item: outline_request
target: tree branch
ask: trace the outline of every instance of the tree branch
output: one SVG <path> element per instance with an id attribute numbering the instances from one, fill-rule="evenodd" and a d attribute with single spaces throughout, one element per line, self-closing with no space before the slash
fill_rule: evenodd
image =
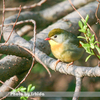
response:
<path id="1" fill-rule="evenodd" d="M 3 82 L 11 77 L 15 75 L 19 75 L 24 72 L 29 70 L 30 67 L 32 62 L 30 62 L 32 61 L 25 58 L 22 58 L 14 56 L 6 56 L 8 57 L 4 57 L 4 58 L 0 60 L 0 80 L 4 81 Z"/>
<path id="2" fill-rule="evenodd" d="M 20 57 L 24 57 L 30 59 L 32 58 L 32 55 L 28 52 L 19 46 L 17 45 L 5 43 L 3 44 L 4 43 L 0 44 L 0 53 L 2 54 L 11 55 L 15 55 Z"/>
<path id="3" fill-rule="evenodd" d="M 54 70 L 54 64 L 56 61 L 56 60 L 45 55 L 50 53 L 50 48 L 48 42 L 44 41 L 44 37 L 45 39 L 48 35 L 48 32 L 55 28 L 61 28 L 78 34 L 78 22 L 80 19 L 76 12 L 73 12 L 58 21 L 44 30 L 37 34 L 36 46 L 35 51 L 36 56 L 46 65 L 50 68 Z M 12 56 L 8 56 L 4 58 L 0 61 L 1 68 L 0 66 L 0 72 L 1 70 L 0 75 L 1 73 L 0 77 L 2 81 L 6 79 L 8 79 L 16 74 L 21 73 L 29 69 L 31 61 L 28 60 L 28 64 L 27 65 L 27 60 L 23 59 L 19 57 Z M 89 76 L 91 77 L 100 76 L 100 68 L 98 67 L 88 67 L 78 66 L 72 65 L 74 66 L 69 66 L 67 70 L 66 67 L 66 63 L 63 63 L 61 62 L 57 64 L 56 70 L 62 73 L 73 75 L 77 77 Z M 84 18 L 88 13 L 90 15 L 89 24 L 94 24 L 96 21 L 95 15 L 95 11 L 97 6 L 97 3 L 95 2 L 93 2 L 79 9 L 78 10 Z M 33 44 L 32 46 L 33 42 L 33 37 L 30 42 L 29 42 L 25 40 L 19 36 L 17 35 L 15 31 L 13 31 L 13 33 L 10 38 L 9 43 L 13 43 L 27 48 L 30 50 L 33 50 Z M 10 33 L 8 32 L 12 30 L 12 26 L 8 26 L 10 27 L 4 27 L 4 31 L 5 30 L 3 35 L 5 40 L 7 39 Z M 7 24 L 11 22 L 11 20 L 14 22 L 15 20 L 15 15 L 13 19 L 11 19 L 11 17 L 5 20 L 5 24 Z M 18 68 L 15 72 L 15 64 Z M 98 17 L 100 16 L 100 12 L 98 11 Z M 21 71 L 19 68 L 19 67 L 23 69 Z M 24 19 L 20 18 L 19 21 Z M 6 74 L 10 73 L 12 74 L 8 75 Z M 8 45 L 8 50 L 10 50 L 9 47 Z M 29 56 L 30 55 L 26 53 L 26 55 L 27 55 Z M 4 79 L 4 74 L 6 75 L 5 77 Z M 13 45 L 9 45 L 12 46 L 11 49 L 13 46 Z M 100 8 L 98 9 L 99 10 L 100 10 Z M 21 55 L 23 56 L 22 53 Z M 18 62 L 15 61 L 17 60 Z M 10 66 L 10 70 L 9 68 Z M 18 48 L 17 49 L 18 51 Z M 46 53 L 43 53 L 44 52 Z M 19 53 L 18 54 L 19 56 Z"/>
<path id="4" fill-rule="evenodd" d="M 81 86 L 81 78 L 80 77 L 76 77 L 76 85 L 74 95 L 72 100 L 78 100 L 79 94 L 80 94 Z"/>
<path id="5" fill-rule="evenodd" d="M 60 18 L 61 18 L 69 13 L 73 11 L 73 9 L 68 1 L 64 1 L 62 2 L 57 4 L 51 7 L 41 11 L 37 12 L 33 12 L 29 11 L 23 12 L 20 14 L 19 21 L 21 21 L 31 19 L 35 20 L 37 24 L 37 27 L 41 27 L 39 28 L 44 27 L 45 27 L 51 23 L 59 19 Z M 86 0 L 82 1 L 78 0 L 73 0 L 72 2 L 76 8 L 79 8 L 93 1 L 96 1 L 94 0 Z M 17 14 L 13 16 L 11 16 L 8 20 L 9 21 L 4 24 L 8 24 L 12 22 L 12 18 L 14 22 L 16 19 Z M 7 19 L 5 20 L 7 21 Z"/>
<path id="6" fill-rule="evenodd" d="M 63 63 L 61 62 L 57 64 L 56 70 L 62 73 L 73 75 L 78 77 L 83 77 L 83 76 L 90 76 L 90 77 L 95 77 L 95 76 L 98 76 L 99 77 L 100 76 L 100 68 L 99 67 L 83 67 L 83 66 L 75 66 L 75 65 L 68 67 L 68 70 L 66 66 L 66 63 Z M 44 53 L 42 52 L 38 49 L 37 48 L 35 50 L 35 55 L 47 66 L 53 70 L 54 70 L 54 64 L 55 64 L 56 60 L 48 56 Z M 11 66 L 11 64 L 8 63 L 7 62 L 9 62 L 9 61 L 5 60 L 5 62 L 2 61 L 4 60 L 5 58 L 0 61 L 0 63 L 2 65 L 0 68 L 2 69 L 0 69 L 0 76 L 2 76 L 3 73 L 4 73 L 4 71 L 5 71 L 5 73 L 11 73 L 12 70 L 9 70 L 10 72 L 8 72 L 7 68 L 9 69 L 9 66 L 11 66 L 10 69 L 13 68 L 13 66 Z M 29 53 L 26 53 L 26 51 L 17 48 L 18 50 L 17 50 L 17 53 L 15 52 L 15 54 L 22 57 L 22 56 L 26 56 L 30 58 L 31 56 Z M 16 67 L 14 67 L 13 72 L 12 74 L 15 74 L 15 72 L 14 71 L 16 71 Z M 5 65 L 5 67 L 1 67 L 4 66 L 3 63 L 8 65 Z M 13 47 L 13 50 L 14 50 L 14 47 L 15 47 L 16 50 L 16 46 Z M 11 52 L 11 54 L 14 54 L 14 52 Z M 15 64 L 13 63 L 14 66 L 16 64 L 16 62 L 15 62 Z M 9 49 L 8 49 L 8 52 L 10 53 Z M 19 72 L 21 72 L 21 70 L 20 71 L 18 70 Z M 8 57 L 8 60 L 9 60 L 9 57 Z M 5 67 L 6 67 L 6 70 L 5 70 Z M 22 54 L 21 52 L 23 52 Z M 14 57 L 12 59 L 14 59 Z M 8 66 L 8 67 L 6 67 L 6 66 Z M 17 71 L 16 73 L 18 73 Z M 8 46 L 9 47 L 9 46 Z M 2 49 L 2 48 L 1 48 Z M 4 50 L 3 50 L 4 51 Z M 19 51 L 19 52 L 18 51 Z M 17 53 L 18 53 L 18 54 Z M 11 60 L 11 59 L 10 59 Z M 16 61 L 16 60 L 15 60 Z M 5 63 L 6 62 L 6 63 Z M 17 63 L 18 63 L 18 62 Z M 20 63 L 20 62 L 19 62 Z M 22 64 L 22 63 L 21 63 Z M 24 63 L 23 63 L 24 64 Z M 23 65 L 24 66 L 24 65 Z M 18 67 L 17 67 L 18 68 Z M 4 70 L 4 71 L 3 70 Z M 22 70 L 23 71 L 23 70 Z M 7 71 L 7 72 L 6 72 Z"/>
<path id="7" fill-rule="evenodd" d="M 94 67 L 88 67 L 80 66 L 72 65 L 67 68 L 66 63 L 60 62 L 59 62 L 56 67 L 56 71 L 60 71 L 58 72 L 63 73 L 67 75 L 67 74 L 72 75 L 78 77 L 88 76 L 91 77 L 100 77 L 100 68 L 98 66 Z M 55 66 L 56 60 L 48 56 L 44 53 L 42 52 L 38 49 L 36 49 L 36 53 L 35 54 L 45 65 L 53 70 L 55 70 Z"/>
<path id="8" fill-rule="evenodd" d="M 48 42 L 44 41 L 44 38 L 46 38 L 47 37 L 48 33 L 51 29 L 60 27 L 60 28 L 63 28 L 64 29 L 66 28 L 66 31 L 68 29 L 68 30 L 73 30 L 73 27 L 69 27 L 69 22 L 65 22 L 66 19 L 70 20 L 71 22 L 73 22 L 73 26 L 77 26 L 77 24 L 80 18 L 78 16 L 76 12 L 74 12 L 66 16 L 66 17 L 63 18 L 64 18 L 56 22 L 57 22 L 45 29 L 46 29 L 40 32 L 39 34 L 37 34 L 36 46 L 39 50 L 43 51 L 48 54 L 50 53 L 50 48 Z M 71 74 L 71 75 L 74 75 L 77 76 L 77 73 L 79 73 L 79 72 L 77 72 L 77 69 L 80 69 L 81 68 L 81 70 L 80 70 L 80 74 L 79 75 L 81 77 L 86 75 L 86 76 L 89 76 L 87 72 L 91 70 L 94 70 L 94 72 L 93 71 L 91 71 L 91 74 L 92 72 L 95 73 L 94 75 L 92 74 L 92 76 L 100 76 L 99 75 L 95 73 L 95 70 L 99 69 L 96 67 L 96 68 L 90 68 L 90 67 L 87 68 L 87 67 L 82 67 L 82 68 L 81 67 L 77 67 L 77 66 L 76 67 L 72 67 L 72 69 L 70 69 L 70 71 L 67 73 L 66 74 Z M 25 40 L 20 37 L 15 33 L 15 31 L 14 31 L 14 34 L 13 33 L 9 41 L 10 43 L 14 43 L 23 46 L 29 49 L 32 50 L 32 47 L 33 47 L 32 44 L 30 44 L 28 41 Z M 94 17 L 94 13 L 95 13 L 96 5 L 98 4 L 95 2 L 94 3 L 91 3 L 79 9 L 80 12 L 83 12 L 84 11 L 85 12 L 86 11 L 87 13 L 82 13 L 82 16 L 86 16 L 86 15 L 88 13 L 88 14 L 90 14 L 90 20 L 89 20 L 89 24 L 90 22 L 93 22 L 93 21 L 91 21 L 92 20 L 92 18 L 96 18 Z M 4 37 L 6 37 L 9 36 L 9 32 L 7 32 L 8 30 L 7 30 L 4 32 Z M 48 62 L 47 63 L 43 61 L 43 59 L 41 59 L 47 66 L 53 65 L 50 62 Z M 77 18 L 76 19 L 73 19 L 73 16 L 75 16 L 76 15 Z M 75 28 L 74 30 L 76 33 L 78 27 Z M 42 56 L 42 58 L 45 57 L 41 55 L 41 56 L 38 56 L 39 58 L 41 58 L 41 56 Z M 58 67 L 57 68 L 59 67 L 60 68 L 61 66 L 59 64 L 57 65 Z M 71 73 L 71 70 L 72 70 L 72 72 L 75 70 L 75 73 Z M 31 39 L 31 43 L 33 43 L 33 39 Z M 8 27 L 8 29 L 11 29 L 11 27 Z M 100 14 L 97 15 L 100 16 Z M 5 24 L 7 20 L 5 21 Z M 62 69 L 61 70 L 59 70 L 61 72 Z M 89 8 L 89 10 L 87 10 Z M 91 14 L 93 14 L 92 16 Z M 50 65 L 48 65 L 49 63 Z M 92 7 L 91 7 L 92 4 Z M 52 66 L 51 66 L 52 69 Z M 95 20 L 94 21 L 95 22 Z M 14 53 L 12 52 L 12 53 Z M 52 59 L 50 58 L 50 59 Z M 94 70 L 94 69 L 96 69 Z M 64 71 L 63 72 L 64 73 Z M 86 8 L 87 8 L 87 9 Z M 90 12 L 91 11 L 91 12 Z M 13 19 L 12 19 L 13 20 Z M 64 20 L 63 20 L 64 19 Z M 8 33 L 8 34 L 7 33 Z M 9 47 L 9 46 L 8 46 Z M 37 50 L 36 50 L 37 51 Z M 39 52 L 38 53 L 39 53 Z M 3 61 L 3 60 L 2 60 Z M 58 65 L 59 65 L 59 66 Z M 65 66 L 65 65 L 64 65 Z M 63 67 L 62 67 L 63 68 Z M 58 69 L 57 69 L 58 70 Z M 85 70 L 86 69 L 86 70 Z M 85 71 L 84 70 L 85 70 Z M 97 72 L 98 72 L 98 71 Z"/>

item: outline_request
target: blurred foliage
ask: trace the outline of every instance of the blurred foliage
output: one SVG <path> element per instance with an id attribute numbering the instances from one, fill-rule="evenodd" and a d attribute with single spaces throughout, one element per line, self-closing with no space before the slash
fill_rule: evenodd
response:
<path id="1" fill-rule="evenodd" d="M 20 88 L 14 89 L 13 88 L 12 92 L 16 92 L 23 93 L 23 96 L 20 97 L 20 100 L 27 100 L 29 98 L 29 94 L 28 93 L 32 92 L 35 88 L 36 87 L 31 85 L 33 84 L 29 84 L 27 88 L 22 86 L 18 87 Z M 26 95 L 28 96 L 25 96 Z"/>
<path id="2" fill-rule="evenodd" d="M 26 35 L 24 35 L 23 38 L 28 41 L 32 38 L 31 37 Z"/>

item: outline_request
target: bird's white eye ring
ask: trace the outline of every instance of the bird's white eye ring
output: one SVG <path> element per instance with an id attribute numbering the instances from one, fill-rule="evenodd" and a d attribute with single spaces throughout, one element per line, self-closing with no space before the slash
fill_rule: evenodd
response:
<path id="1" fill-rule="evenodd" d="M 57 35 L 54 35 L 54 38 L 57 38 Z"/>

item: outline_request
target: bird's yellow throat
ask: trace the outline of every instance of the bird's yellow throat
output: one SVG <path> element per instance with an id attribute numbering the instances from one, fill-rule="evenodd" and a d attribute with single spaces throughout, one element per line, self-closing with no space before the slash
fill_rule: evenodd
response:
<path id="1" fill-rule="evenodd" d="M 52 40 L 49 40 L 50 45 L 53 46 L 59 45 L 60 44 Z"/>
<path id="2" fill-rule="evenodd" d="M 51 50 L 56 52 L 57 53 L 56 51 L 60 52 L 63 50 L 63 44 L 62 43 L 58 43 L 52 40 L 49 40 L 49 42 L 51 46 Z M 60 50 L 61 51 L 59 51 L 59 50 Z"/>

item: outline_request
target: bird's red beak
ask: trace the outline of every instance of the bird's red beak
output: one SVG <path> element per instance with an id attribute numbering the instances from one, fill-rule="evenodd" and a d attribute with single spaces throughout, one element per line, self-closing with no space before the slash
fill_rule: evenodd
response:
<path id="1" fill-rule="evenodd" d="M 50 38 L 45 38 L 45 40 L 50 40 Z"/>

